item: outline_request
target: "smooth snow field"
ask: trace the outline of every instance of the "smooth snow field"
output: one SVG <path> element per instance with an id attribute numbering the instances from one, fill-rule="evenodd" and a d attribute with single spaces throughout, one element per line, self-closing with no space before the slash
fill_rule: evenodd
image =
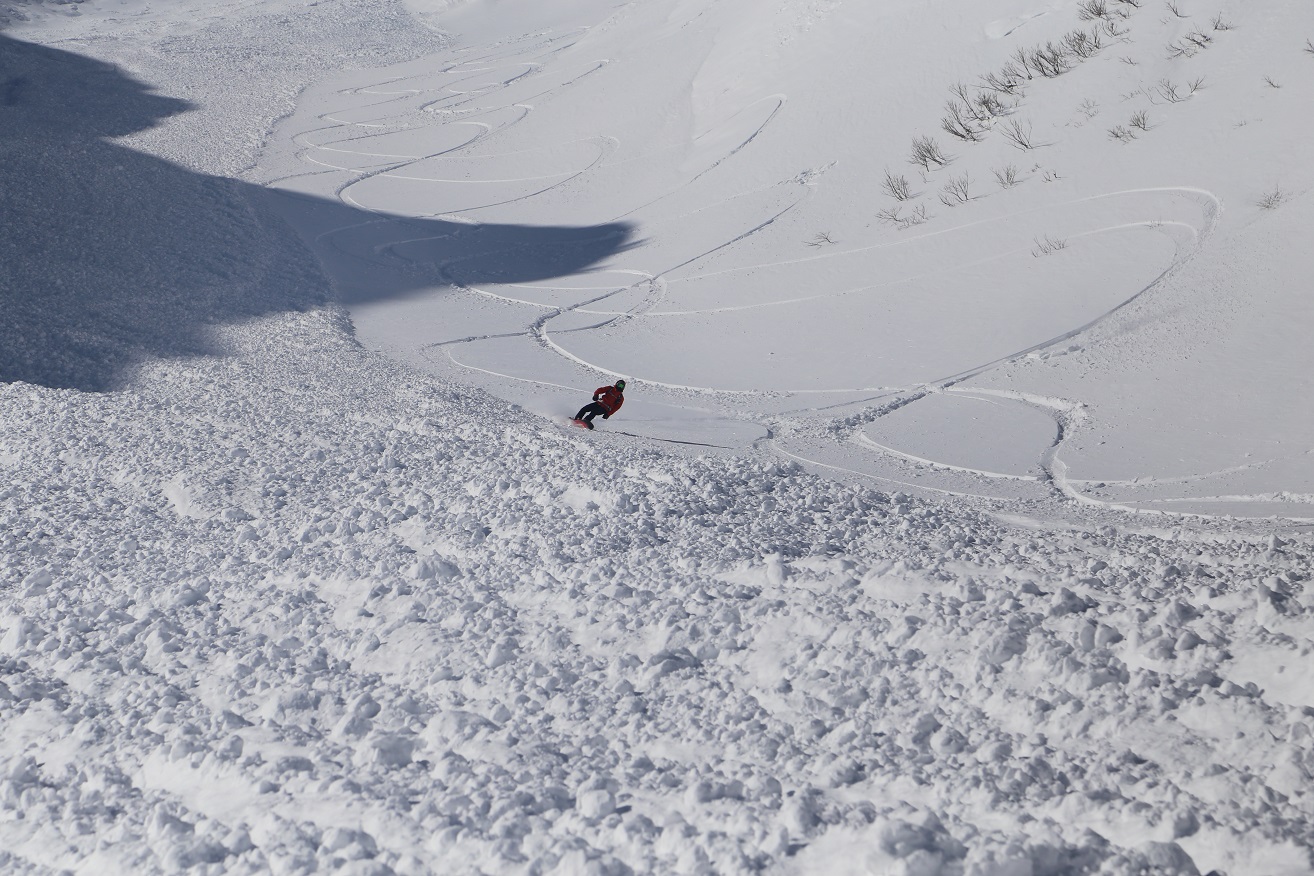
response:
<path id="1" fill-rule="evenodd" d="M 904 876 L 1279 875 L 1314 874 L 1314 248 L 1314 5 L 1300 0 L 295 0 L 0 0 L 0 873 L 881 874 Z M 625 408 L 590 434 L 567 423 L 596 386 L 627 379 Z"/>

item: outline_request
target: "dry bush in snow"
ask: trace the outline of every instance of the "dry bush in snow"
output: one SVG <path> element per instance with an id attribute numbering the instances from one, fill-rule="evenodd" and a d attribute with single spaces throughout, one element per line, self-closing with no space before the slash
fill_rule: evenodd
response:
<path id="1" fill-rule="evenodd" d="M 1078 6 L 1078 15 L 1081 20 L 1088 21 L 1099 21 L 1105 24 L 1112 23 L 1119 19 L 1124 20 L 1130 17 L 1132 8 L 1140 7 L 1139 1 L 1134 3 L 1122 3 L 1117 0 L 1113 0 L 1114 5 L 1110 5 L 1106 0 L 1086 0 Z"/>
<path id="2" fill-rule="evenodd" d="M 882 187 L 887 194 L 899 201 L 909 200 L 913 195 L 910 182 L 905 176 L 893 174 L 886 168 Z"/>
<path id="3" fill-rule="evenodd" d="M 1118 125 L 1108 130 L 1108 134 L 1110 138 L 1124 143 L 1128 143 L 1136 139 L 1135 135 L 1125 127 Z"/>
<path id="4" fill-rule="evenodd" d="M 1087 32 L 1079 29 L 1069 32 L 1063 39 L 1063 45 L 1069 54 L 1081 60 L 1086 60 L 1100 51 L 1104 46 L 1102 28 L 1096 27 Z"/>
<path id="5" fill-rule="evenodd" d="M 1002 94 L 1016 95 L 1026 81 L 1031 78 L 1025 70 L 1013 61 L 1009 61 L 997 72 L 988 73 L 981 77 L 981 87 Z"/>
<path id="6" fill-rule="evenodd" d="M 1257 202 L 1257 206 L 1263 209 L 1270 210 L 1275 209 L 1283 203 L 1287 199 L 1287 195 L 1281 190 L 1280 186 L 1275 186 L 1273 190 L 1262 196 Z"/>
<path id="7" fill-rule="evenodd" d="M 971 182 L 969 175 L 965 173 L 960 176 L 951 178 L 944 186 L 939 197 L 942 203 L 950 207 L 972 200 L 970 192 Z"/>
<path id="8" fill-rule="evenodd" d="M 1049 42 L 1044 46 L 1038 46 L 1031 51 L 1028 57 L 1030 68 L 1040 75 L 1049 78 L 1055 78 L 1071 70 L 1072 66 L 1071 57 L 1064 46 L 1056 46 L 1053 42 Z"/>
<path id="9" fill-rule="evenodd" d="M 1023 76 L 1028 80 L 1033 79 L 1036 72 L 1030 67 L 1030 56 L 1025 48 L 1019 47 L 1015 50 L 1010 63 L 1015 64 L 1014 68 Z"/>
<path id="10" fill-rule="evenodd" d="M 1215 31 L 1227 31 L 1233 29 L 1234 25 L 1224 20 L 1221 12 L 1215 16 L 1212 22 L 1212 26 Z"/>
<path id="11" fill-rule="evenodd" d="M 1110 13 L 1108 5 L 1104 0 L 1086 0 L 1078 5 L 1078 15 L 1081 20 L 1099 20 L 1106 19 Z"/>
<path id="12" fill-rule="evenodd" d="M 1196 53 L 1209 47 L 1213 40 L 1212 36 L 1196 28 L 1180 39 L 1168 44 L 1167 48 L 1169 60 L 1180 57 L 1193 57 Z"/>
<path id="13" fill-rule="evenodd" d="M 1038 257 L 1062 250 L 1067 248 L 1068 244 L 1067 240 L 1062 238 L 1052 238 L 1048 235 L 1044 235 L 1043 239 L 1035 239 L 1035 245 L 1032 250 L 1033 257 Z"/>
<path id="14" fill-rule="evenodd" d="M 1182 102 L 1190 98 L 1196 90 L 1203 86 L 1203 80 L 1197 80 L 1187 92 L 1183 92 L 1180 87 L 1165 77 L 1157 84 L 1154 93 L 1169 103 L 1177 103 Z"/>
<path id="15" fill-rule="evenodd" d="M 928 172 L 936 168 L 946 166 L 952 159 L 945 154 L 937 142 L 930 135 L 913 138 L 909 159 L 910 163 L 921 166 Z"/>
<path id="16" fill-rule="evenodd" d="M 951 88 L 952 97 L 946 104 L 946 114 L 942 119 L 942 128 L 951 135 L 966 141 L 976 142 L 982 139 L 995 119 L 1007 114 L 1011 109 L 992 88 L 972 90 L 965 84 L 960 82 Z"/>
<path id="17" fill-rule="evenodd" d="M 1165 5 L 1173 15 L 1178 18 L 1188 18 L 1189 16 L 1183 13 L 1178 5 L 1172 0 L 1168 0 Z"/>
<path id="18" fill-rule="evenodd" d="M 900 230 L 906 230 L 926 222 L 931 218 L 924 205 L 919 205 L 907 216 L 903 215 L 901 205 L 878 211 L 876 215 L 878 220 L 886 224 L 891 225 Z"/>
<path id="19" fill-rule="evenodd" d="M 1148 113 L 1144 110 L 1133 113 L 1129 122 L 1132 127 L 1148 132 L 1152 127 L 1148 119 Z"/>
<path id="20" fill-rule="evenodd" d="M 1271 76 L 1265 75 L 1263 78 L 1265 83 L 1270 87 L 1275 89 L 1279 89 L 1282 87 L 1280 83 L 1276 82 Z"/>
<path id="21" fill-rule="evenodd" d="M 1019 174 L 1018 168 L 1014 165 L 1008 165 L 1002 168 L 994 169 L 992 172 L 997 182 L 1001 188 L 1007 189 L 1016 186 L 1019 182 L 1018 174 Z"/>
<path id="22" fill-rule="evenodd" d="M 970 142 L 979 142 L 984 136 L 985 130 L 970 112 L 967 107 L 957 100 L 949 100 L 945 107 L 946 114 L 941 121 L 941 127 L 947 133 L 959 139 Z"/>
<path id="23" fill-rule="evenodd" d="M 1012 119 L 1001 128 L 1004 137 L 1018 149 L 1029 150 L 1036 148 L 1033 138 L 1031 123 L 1016 119 Z"/>
<path id="24" fill-rule="evenodd" d="M 922 224 L 926 222 L 931 218 L 924 205 L 918 205 L 909 216 L 900 220 L 899 225 L 899 230 L 905 230 Z"/>
<path id="25" fill-rule="evenodd" d="M 1103 31 L 1109 36 L 1123 42 L 1129 42 L 1126 38 L 1130 32 L 1129 28 L 1119 23 L 1119 18 L 1111 18 L 1102 24 Z"/>

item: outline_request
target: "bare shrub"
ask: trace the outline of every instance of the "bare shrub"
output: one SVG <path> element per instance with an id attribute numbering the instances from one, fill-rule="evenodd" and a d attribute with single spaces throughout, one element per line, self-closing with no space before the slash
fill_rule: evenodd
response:
<path id="1" fill-rule="evenodd" d="M 1044 235 L 1043 239 L 1035 239 L 1035 245 L 1032 250 L 1033 257 L 1038 257 L 1068 248 L 1068 240 L 1061 238 L 1052 238 L 1048 235 Z"/>
<path id="2" fill-rule="evenodd" d="M 972 200 L 970 192 L 971 182 L 969 175 L 965 173 L 960 176 L 951 178 L 944 186 L 939 197 L 942 203 L 951 207 Z"/>
<path id="3" fill-rule="evenodd" d="M 937 142 L 930 135 L 913 138 L 909 159 L 910 163 L 921 166 L 928 171 L 947 165 L 952 160 L 943 151 Z"/>
<path id="4" fill-rule="evenodd" d="M 898 205 L 891 207 L 882 209 L 877 211 L 876 218 L 883 223 L 896 226 L 902 221 L 902 207 Z"/>
<path id="5" fill-rule="evenodd" d="M 1193 30 L 1180 39 L 1168 44 L 1166 48 L 1170 59 L 1181 57 L 1192 57 L 1199 52 L 1209 47 L 1213 41 L 1213 37 L 1197 28 Z"/>
<path id="6" fill-rule="evenodd" d="M 1275 186 L 1273 190 L 1263 195 L 1257 202 L 1257 206 L 1263 209 L 1270 210 L 1275 209 L 1287 200 L 1287 195 L 1280 188 L 1280 186 Z"/>
<path id="7" fill-rule="evenodd" d="M 1031 51 L 1029 55 L 1030 67 L 1040 75 L 1049 78 L 1054 78 L 1063 74 L 1072 69 L 1072 62 L 1070 54 L 1064 46 L 1049 42 L 1044 46 L 1038 46 Z"/>
<path id="8" fill-rule="evenodd" d="M 1209 34 L 1196 27 L 1184 37 L 1186 41 L 1200 49 L 1205 49 L 1212 43 L 1214 38 Z"/>
<path id="9" fill-rule="evenodd" d="M 1172 0 L 1168 0 L 1165 5 L 1173 15 L 1178 18 L 1188 18 L 1189 16 L 1183 13 L 1177 3 Z"/>
<path id="10" fill-rule="evenodd" d="M 882 186 L 886 193 L 900 202 L 908 200 L 913 197 L 911 185 L 906 177 L 901 174 L 895 175 L 886 169 L 884 175 L 884 181 Z"/>
<path id="11" fill-rule="evenodd" d="M 957 100 L 949 100 L 945 106 L 945 115 L 941 120 L 941 128 L 947 133 L 959 139 L 970 142 L 979 142 L 983 137 L 985 131 L 968 106 Z"/>
<path id="12" fill-rule="evenodd" d="M 1002 168 L 994 169 L 992 172 L 999 186 L 1004 189 L 1008 189 L 1018 185 L 1020 181 L 1018 177 L 1019 171 L 1015 165 L 1008 165 Z"/>
<path id="13" fill-rule="evenodd" d="M 1306 46 L 1304 50 L 1309 54 L 1314 55 L 1314 41 L 1307 39 L 1306 42 Z"/>
<path id="14" fill-rule="evenodd" d="M 1098 103 L 1090 99 L 1086 99 L 1078 106 L 1078 111 L 1088 120 L 1092 119 L 1099 114 L 1099 107 Z"/>
<path id="15" fill-rule="evenodd" d="M 1212 21 L 1212 26 L 1215 31 L 1227 31 L 1233 29 L 1234 25 L 1224 20 L 1221 12 L 1216 15 Z"/>
<path id="16" fill-rule="evenodd" d="M 1129 28 L 1119 24 L 1118 18 L 1110 18 L 1101 25 L 1104 32 L 1109 36 L 1123 42 L 1130 32 Z"/>
<path id="17" fill-rule="evenodd" d="M 1025 122 L 1018 119 L 1011 119 L 1000 128 L 1004 137 L 1018 149 L 1029 150 L 1036 148 L 1037 144 L 1033 142 L 1032 126 L 1029 121 Z"/>
<path id="18" fill-rule="evenodd" d="M 1037 72 L 1031 68 L 1031 59 L 1026 49 L 1022 47 L 1018 47 L 1011 56 L 1011 60 L 1024 77 L 1028 80 L 1033 79 Z"/>
<path id="19" fill-rule="evenodd" d="M 1134 113 L 1131 117 L 1129 123 L 1131 127 L 1139 129 L 1147 133 L 1152 127 L 1148 119 L 1148 114 L 1146 110 L 1141 110 Z"/>
<path id="20" fill-rule="evenodd" d="M 1085 60 L 1093 56 L 1104 47 L 1102 30 L 1097 27 L 1088 32 L 1080 29 L 1071 31 L 1063 38 L 1062 45 L 1068 54 L 1081 60 Z"/>
<path id="21" fill-rule="evenodd" d="M 1008 114 L 1016 104 L 1008 105 L 995 94 L 988 91 L 979 91 L 975 96 L 973 106 L 978 118 L 988 119 L 992 120 Z"/>
<path id="22" fill-rule="evenodd" d="M 1281 84 L 1272 79 L 1271 76 L 1265 75 L 1263 78 L 1265 83 L 1270 87 L 1275 89 L 1279 89 L 1282 87 Z"/>
<path id="23" fill-rule="evenodd" d="M 1196 92 L 1204 89 L 1206 85 L 1204 77 L 1200 77 L 1189 82 L 1189 88 L 1188 97 L 1193 96 Z"/>
<path id="24" fill-rule="evenodd" d="M 931 218 L 926 209 L 925 205 L 920 205 L 913 210 L 909 216 L 902 219 L 899 224 L 900 230 L 905 230 L 925 223 Z"/>
<path id="25" fill-rule="evenodd" d="M 1124 6 L 1138 9 L 1141 8 L 1143 0 L 1116 0 L 1114 1 Z"/>
<path id="26" fill-rule="evenodd" d="M 816 248 L 829 245 L 833 245 L 837 242 L 832 239 L 829 232 L 820 232 L 810 239 L 805 241 L 805 245 Z"/>
<path id="27" fill-rule="evenodd" d="M 981 86 L 988 90 L 1002 94 L 1015 95 L 1029 77 L 1014 61 L 1008 61 L 999 71 L 986 74 L 981 78 Z"/>
<path id="28" fill-rule="evenodd" d="M 1165 78 L 1158 83 L 1155 89 L 1155 93 L 1164 100 L 1170 103 L 1178 103 L 1187 99 L 1192 95 L 1182 93 L 1179 87 L 1170 80 Z"/>
<path id="29" fill-rule="evenodd" d="M 1139 66 L 1139 62 L 1129 56 L 1124 56 L 1119 59 L 1121 62 L 1130 66 Z"/>
<path id="30" fill-rule="evenodd" d="M 902 208 L 898 206 L 876 212 L 877 217 L 881 222 L 891 225 L 899 230 L 905 230 L 926 223 L 931 218 L 924 205 L 919 205 L 907 216 L 902 215 Z"/>
<path id="31" fill-rule="evenodd" d="M 960 81 L 950 89 L 953 96 L 952 102 L 959 104 L 959 112 L 967 118 L 983 126 L 988 124 L 998 117 L 1008 114 L 1011 109 L 993 90 L 972 89 Z"/>
<path id="32" fill-rule="evenodd" d="M 1124 143 L 1128 143 L 1136 139 L 1136 135 L 1123 126 L 1119 125 L 1108 130 L 1108 134 L 1111 139 Z"/>
<path id="33" fill-rule="evenodd" d="M 1106 19 L 1110 13 L 1107 3 L 1103 0 L 1086 0 L 1078 5 L 1078 17 L 1085 21 Z"/>

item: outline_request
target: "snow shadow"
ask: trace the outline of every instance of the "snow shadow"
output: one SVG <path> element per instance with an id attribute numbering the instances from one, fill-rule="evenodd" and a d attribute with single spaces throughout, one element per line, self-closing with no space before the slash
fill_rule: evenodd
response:
<path id="1" fill-rule="evenodd" d="M 149 358 L 220 353 L 212 328 L 279 311 L 305 309 L 325 302 L 330 287 L 315 256 L 286 222 L 286 197 L 241 181 L 205 175 L 114 142 L 114 138 L 144 132 L 193 105 L 158 94 L 112 65 L 65 51 L 0 36 L 0 381 L 102 392 L 123 384 L 135 364 Z M 295 208 L 326 228 L 371 228 L 369 252 L 352 255 L 354 280 L 338 290 L 346 303 L 390 298 L 432 288 L 449 263 L 459 262 L 463 282 L 507 282 L 544 280 L 581 271 L 630 246 L 632 227 L 623 223 L 592 227 L 472 226 L 436 220 L 392 219 L 322 198 L 299 197 Z"/>

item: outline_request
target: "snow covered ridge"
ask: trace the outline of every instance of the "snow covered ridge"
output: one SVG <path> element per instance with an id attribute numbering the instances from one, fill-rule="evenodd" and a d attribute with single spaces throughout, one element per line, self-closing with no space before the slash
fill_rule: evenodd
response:
<path id="1" fill-rule="evenodd" d="M 313 872 L 350 865 L 350 872 L 647 872 L 1190 873 L 1299 873 L 1309 868 L 1310 818 L 1310 537 L 1268 538 L 1231 531 L 1034 528 L 968 511 L 826 482 L 792 467 L 742 460 L 673 458 L 617 442 L 587 441 L 489 399 L 408 376 L 351 346 L 333 322 L 316 313 L 269 318 L 228 333 L 229 357 L 146 368 L 135 389 L 102 396 L 8 384 L 0 392 L 4 485 L 0 495 L 4 612 L 0 625 L 0 835 L 8 871 L 167 872 L 208 864 L 213 872 Z"/>
<path id="2" fill-rule="evenodd" d="M 25 307 L 29 327 L 105 345 L 54 344 L 27 379 L 0 384 L 0 870 L 21 873 L 812 873 L 943 874 L 1305 874 L 1314 869 L 1314 540 L 1307 528 L 1275 522 L 1133 516 L 1028 494 L 950 495 L 949 476 L 1049 491 L 1057 474 L 1070 488 L 1101 490 L 1056 466 L 1032 470 L 1031 436 L 1053 441 L 1047 403 L 1075 423 L 1066 363 L 1081 363 L 1083 381 L 1145 388 L 1132 372 L 1161 364 L 1149 340 L 1183 337 L 1171 314 L 1200 314 L 1186 329 L 1214 338 L 1217 311 L 1251 290 L 1294 330 L 1301 326 L 1284 281 L 1304 264 L 1287 247 L 1309 208 L 1299 196 L 1237 229 L 1232 205 L 1209 239 L 1230 241 L 1216 260 L 1193 261 L 1090 347 L 1012 365 L 1019 373 L 1055 366 L 1037 385 L 1001 380 L 799 414 L 781 402 L 787 442 L 739 452 L 675 455 L 606 430 L 585 434 L 447 377 L 415 374 L 354 340 L 346 314 L 320 303 L 329 286 L 242 174 L 285 94 L 349 45 L 383 64 L 431 43 L 397 5 L 383 0 L 283 9 L 206 5 L 220 23 L 188 19 L 189 5 L 125 14 L 110 28 L 88 11 L 20 35 L 48 37 L 55 67 L 101 72 L 157 125 L 107 142 L 111 112 L 60 115 L 108 80 L 76 75 L 0 110 L 52 116 L 41 141 L 29 128 L 0 127 L 22 150 L 0 166 L 7 218 L 64 218 L 64 235 L 7 227 L 1 271 L 102 296 L 54 295 L 58 308 L 1 274 L 6 305 Z M 719 43 L 698 28 L 737 5 L 647 2 L 622 8 L 668 17 L 654 33 L 673 33 L 705 55 L 625 66 L 622 42 L 600 72 L 631 70 L 631 118 L 801 124 L 783 109 L 838 90 L 801 73 L 788 51 L 768 63 L 793 92 L 786 103 L 757 104 L 761 53 L 845 32 L 842 3 L 783 3 L 780 18 L 731 20 Z M 801 152 L 780 165 L 738 150 L 692 188 L 693 201 L 674 199 L 649 247 L 616 253 L 673 265 L 713 218 L 735 240 L 782 193 L 812 192 L 804 206 L 764 229 L 786 230 L 725 270 L 754 269 L 753 257 L 814 237 L 842 209 L 850 160 L 793 181 L 799 157 L 824 169 L 832 157 Z M 1102 197 L 1109 191 L 1189 183 L 1155 165 L 1142 181 L 1068 192 L 1035 215 L 1105 221 L 1101 209 L 1174 207 L 1143 248 L 1127 239 L 1131 274 L 1188 243 L 1210 199 Z M 685 414 L 646 415 L 637 391 L 624 412 L 637 429 L 665 425 L 756 439 L 732 407 L 698 410 L 731 394 L 672 392 Z M 1075 26 L 1020 4 L 944 4 L 981 25 L 961 33 L 1037 44 L 1029 26 Z M 830 481 L 776 453 L 850 466 L 870 452 L 905 460 L 916 488 Z M 617 219 L 525 199 L 499 217 L 481 213 L 455 241 L 479 241 L 478 227 L 529 225 L 534 217 L 562 229 Z M 465 336 L 519 310 L 470 291 L 452 309 Z M 956 406 L 1027 400 L 1033 420 L 992 408 L 970 429 L 926 428 L 959 420 Z M 916 244 L 912 266 L 992 242 L 945 234 Z M 346 255 L 415 256 L 416 241 L 351 237 Z M 539 14 L 630 26 L 587 2 L 538 6 Z M 114 392 L 81 392 L 55 377 L 111 365 Z M 252 105 L 206 84 L 269 76 L 274 88 Z M 557 39 L 578 24 L 499 17 L 467 20 L 490 29 L 528 23 Z M 825 289 L 843 261 L 823 258 L 792 278 Z M 1278 164 L 1220 181 L 1229 206 Z M 695 174 L 741 141 L 702 137 Z M 524 157 L 486 137 L 479 157 L 514 168 Z M 654 112 L 658 79 L 697 103 Z M 597 278 L 558 279 L 533 294 L 570 296 Z M 641 324 L 668 287 L 640 285 Z M 768 183 L 766 202 L 737 197 L 756 174 Z M 1304 85 L 1281 72 L 1279 101 L 1300 100 Z M 1283 281 L 1254 287 L 1231 282 L 1239 270 Z M 1299 347 L 1278 331 L 1265 339 L 1286 359 Z M 1266 25 L 1239 9 L 1233 37 Z M 1269 361 L 1228 360 L 1246 375 L 1264 374 Z M 1078 246 L 1021 258 L 1047 267 Z M 869 154 L 875 139 L 823 138 Z M 654 367 L 686 367 L 651 343 Z M 505 97 L 502 78 L 465 97 Z M 489 371 L 517 364 L 490 345 Z M 1107 154 L 1068 156 L 1087 173 Z M 981 461 L 974 438 L 1003 435 Z M 89 59 L 116 59 L 132 68 L 107 72 Z M 312 37 L 289 53 L 287 29 Z M 382 264 L 375 283 L 401 292 Z M 685 287 L 718 290 L 692 272 Z"/>

